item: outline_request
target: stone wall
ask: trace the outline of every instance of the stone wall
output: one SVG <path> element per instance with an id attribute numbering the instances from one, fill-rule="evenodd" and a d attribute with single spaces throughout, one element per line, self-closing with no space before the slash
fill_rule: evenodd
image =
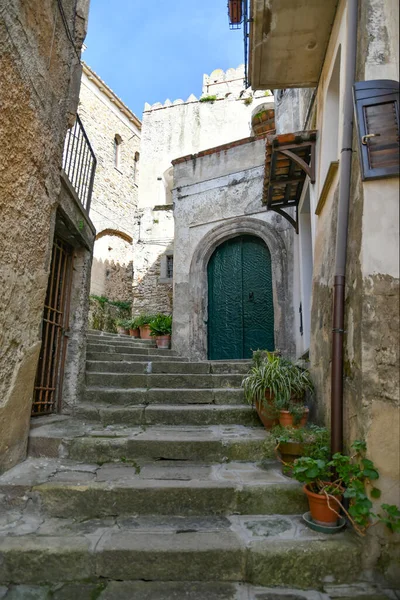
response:
<path id="1" fill-rule="evenodd" d="M 0 473 L 25 457 L 34 380 L 41 342 L 40 329 L 51 256 L 52 241 L 60 184 L 60 172 L 64 140 L 68 125 L 72 125 L 77 105 L 81 70 L 79 62 L 79 53 L 85 35 L 88 1 L 64 0 L 63 6 L 70 33 L 75 40 L 76 50 L 72 45 L 60 15 L 57 0 L 11 0 L 2 6 L 0 16 L 0 98 L 2 117 L 0 121 L 0 143 L 2 150 L 0 165 L 0 204 L 2 228 L 2 241 L 0 250 L 2 303 L 0 322 L 1 351 L 0 362 Z"/>
<path id="2" fill-rule="evenodd" d="M 132 295 L 132 240 L 138 197 L 140 134 L 140 122 L 124 105 L 119 108 L 119 100 L 99 77 L 85 65 L 83 75 L 79 103 L 79 113 L 97 158 L 97 168 L 93 191 L 90 214 L 98 234 L 94 249 L 94 264 L 92 272 L 91 293 L 99 295 L 105 295 L 111 299 L 129 300 Z M 118 150 L 119 154 L 118 165 L 115 158 L 115 139 L 117 135 L 120 142 Z M 108 232 L 107 239 L 101 237 L 104 232 Z"/>
<path id="3" fill-rule="evenodd" d="M 248 138 L 219 149 L 180 159 L 174 164 L 174 206 L 175 228 L 174 279 L 173 348 L 181 354 L 195 360 L 207 359 L 207 322 L 208 308 L 207 265 L 214 249 L 226 240 L 237 235 L 248 234 L 257 236 L 264 240 L 271 253 L 275 324 L 275 345 L 287 356 L 294 356 L 293 322 L 294 318 L 292 299 L 293 281 L 293 242 L 294 230 L 281 216 L 267 210 L 262 204 L 262 196 L 264 176 L 265 139 Z"/>
<path id="4" fill-rule="evenodd" d="M 251 117 L 259 104 L 270 103 L 273 107 L 273 97 L 263 92 L 254 92 L 244 89 L 244 70 L 242 66 L 237 69 L 231 69 L 226 72 L 218 69 L 203 78 L 202 99 L 216 95 L 216 101 L 201 101 L 192 94 L 187 100 L 166 101 L 164 105 L 157 103 L 151 106 L 146 103 L 143 118 L 139 199 L 139 220 L 134 238 L 134 310 L 142 311 L 147 306 L 166 312 L 171 312 L 172 282 L 164 282 L 163 265 L 166 254 L 173 253 L 174 223 L 171 212 L 159 210 L 164 206 L 167 210 L 172 201 L 172 188 L 177 185 L 173 182 L 172 161 L 182 156 L 189 155 L 246 137 L 251 134 Z"/>

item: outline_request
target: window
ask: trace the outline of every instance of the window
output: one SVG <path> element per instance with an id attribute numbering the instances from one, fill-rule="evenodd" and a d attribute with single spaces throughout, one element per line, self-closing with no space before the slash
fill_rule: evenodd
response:
<path id="1" fill-rule="evenodd" d="M 173 277 L 173 255 L 171 251 L 161 256 L 160 271 L 160 277 L 158 281 L 160 283 L 171 284 Z"/>
<path id="2" fill-rule="evenodd" d="M 137 150 L 134 155 L 134 164 L 133 171 L 134 183 L 137 183 L 138 173 L 138 163 L 140 158 L 140 154 Z"/>
<path id="3" fill-rule="evenodd" d="M 173 256 L 171 255 L 166 257 L 166 274 L 168 279 L 172 279 L 173 277 Z"/>
<path id="4" fill-rule="evenodd" d="M 341 49 L 339 46 L 328 87 L 325 101 L 322 134 L 321 170 L 320 168 L 321 179 L 320 184 L 322 189 L 323 184 L 327 176 L 330 166 L 332 162 L 338 161 L 339 157 L 340 101 L 340 81 L 341 59 Z"/>
<path id="5" fill-rule="evenodd" d="M 116 169 L 120 170 L 121 160 L 121 149 L 122 139 L 120 135 L 116 134 L 114 138 L 114 165 Z"/>
<path id="6" fill-rule="evenodd" d="M 357 82 L 354 86 L 354 91 L 359 140 L 359 154 L 361 162 L 363 180 L 399 175 L 399 124 L 400 120 L 398 82 L 387 80 L 371 80 L 373 81 Z"/>

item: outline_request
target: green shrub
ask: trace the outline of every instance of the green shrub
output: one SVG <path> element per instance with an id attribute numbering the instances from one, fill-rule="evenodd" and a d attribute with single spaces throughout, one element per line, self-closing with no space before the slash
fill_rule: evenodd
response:
<path id="1" fill-rule="evenodd" d="M 163 314 L 159 314 L 149 323 L 150 329 L 150 334 L 155 337 L 157 336 L 172 335 L 172 316 Z"/>
<path id="2" fill-rule="evenodd" d="M 200 102 L 210 102 L 212 103 L 217 100 L 217 96 L 215 95 L 207 95 L 209 96 L 204 96 L 199 99 Z"/>
<path id="3" fill-rule="evenodd" d="M 136 317 L 135 318 L 135 322 L 137 327 L 145 326 L 150 324 L 154 319 L 156 315 L 144 314 L 142 314 Z"/>

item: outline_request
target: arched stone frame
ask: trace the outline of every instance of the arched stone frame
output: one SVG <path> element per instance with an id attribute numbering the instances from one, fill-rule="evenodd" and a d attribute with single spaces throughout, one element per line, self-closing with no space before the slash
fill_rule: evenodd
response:
<path id="1" fill-rule="evenodd" d="M 131 244 L 133 243 L 133 238 L 128 234 L 118 230 L 107 228 L 98 233 L 95 238 L 96 241 L 107 235 L 112 236 L 120 237 L 122 239 Z"/>
<path id="2" fill-rule="evenodd" d="M 288 356 L 292 356 L 294 352 L 294 336 L 292 335 L 293 311 L 291 299 L 289 295 L 288 264 L 287 252 L 284 241 L 279 233 L 268 223 L 260 219 L 245 217 L 236 217 L 212 229 L 200 241 L 193 255 L 189 275 L 189 341 L 188 349 L 191 358 L 197 360 L 207 360 L 207 351 L 208 289 L 207 267 L 210 258 L 216 248 L 225 241 L 237 236 L 246 234 L 253 235 L 262 239 L 270 250 L 271 258 L 274 313 L 274 325 L 275 347 Z"/>

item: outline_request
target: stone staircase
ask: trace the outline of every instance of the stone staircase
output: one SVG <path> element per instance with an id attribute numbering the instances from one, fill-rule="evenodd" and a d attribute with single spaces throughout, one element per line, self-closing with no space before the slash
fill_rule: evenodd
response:
<path id="1" fill-rule="evenodd" d="M 27 460 L 0 477 L 0 598 L 100 600 L 273 600 L 278 598 L 326 600 L 337 596 L 321 592 L 324 587 L 357 581 L 362 570 L 359 541 L 347 532 L 328 537 L 308 530 L 301 520 L 307 505 L 299 484 L 282 475 L 273 455 L 273 443 L 259 423 L 251 407 L 244 404 L 240 383 L 249 366 L 245 361 L 190 363 L 170 350 L 158 350 L 149 342 L 108 334 L 88 332 L 86 393 L 73 416 L 57 415 L 33 419 Z"/>

